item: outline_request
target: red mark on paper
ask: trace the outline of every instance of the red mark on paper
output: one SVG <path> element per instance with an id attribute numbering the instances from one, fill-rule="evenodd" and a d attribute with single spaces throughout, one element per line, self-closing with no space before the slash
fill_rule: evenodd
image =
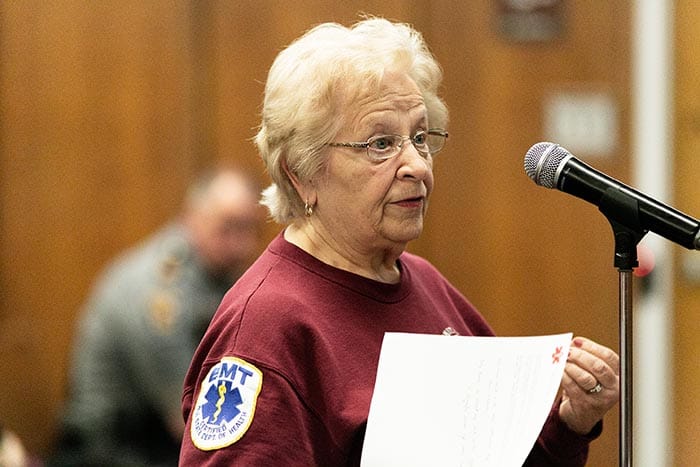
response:
<path id="1" fill-rule="evenodd" d="M 562 346 L 557 346 L 559 347 L 556 347 L 554 352 L 552 355 L 552 364 L 554 364 L 559 363 L 562 352 Z"/>

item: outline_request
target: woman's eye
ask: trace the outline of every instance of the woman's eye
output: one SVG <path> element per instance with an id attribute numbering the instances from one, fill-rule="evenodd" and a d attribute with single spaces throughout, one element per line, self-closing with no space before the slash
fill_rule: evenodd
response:
<path id="1" fill-rule="evenodd" d="M 418 132 L 413 138 L 414 143 L 419 145 L 423 145 L 426 143 L 427 137 L 426 133 L 422 132 Z"/>
<path id="2" fill-rule="evenodd" d="M 393 144 L 392 138 L 388 137 L 379 137 L 370 142 L 370 148 L 378 150 L 383 150 L 391 148 Z"/>

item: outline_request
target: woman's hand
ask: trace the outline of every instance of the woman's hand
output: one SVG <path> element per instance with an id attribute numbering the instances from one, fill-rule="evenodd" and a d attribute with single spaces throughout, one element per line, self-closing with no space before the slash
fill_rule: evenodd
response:
<path id="1" fill-rule="evenodd" d="M 582 435 L 590 432 L 596 424 L 619 400 L 619 356 L 612 350 L 583 337 L 574 337 L 562 380 L 562 400 L 559 411 L 560 419 L 565 422 L 570 429 Z"/>

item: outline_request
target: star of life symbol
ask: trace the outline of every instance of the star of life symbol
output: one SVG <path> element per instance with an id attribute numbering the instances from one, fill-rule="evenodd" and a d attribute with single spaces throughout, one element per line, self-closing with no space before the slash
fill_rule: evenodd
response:
<path id="1" fill-rule="evenodd" d="M 248 429 L 253 419 L 257 398 L 262 386 L 262 374 L 256 367 L 241 359 L 233 357 L 225 357 L 211 368 L 202 382 L 193 412 L 190 432 L 192 440 L 195 446 L 202 450 L 211 450 L 218 449 L 231 445 L 240 439 Z"/>

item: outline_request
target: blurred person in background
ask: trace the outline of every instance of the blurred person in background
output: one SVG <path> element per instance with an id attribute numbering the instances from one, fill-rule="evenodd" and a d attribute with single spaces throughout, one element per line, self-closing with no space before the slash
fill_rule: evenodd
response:
<path id="1" fill-rule="evenodd" d="M 259 191 L 251 176 L 231 167 L 223 167 L 203 174 L 188 189 L 180 217 L 170 222 L 142 243 L 119 256 L 104 271 L 86 303 L 78 329 L 69 381 L 69 394 L 61 421 L 58 443 L 49 464 L 59 466 L 176 465 L 184 426 L 180 410 L 183 379 L 195 349 L 222 297 L 258 253 L 263 214 L 258 201 Z"/>
<path id="2" fill-rule="evenodd" d="M 358 466 L 384 332 L 493 336 L 493 330 L 467 299 L 428 261 L 405 251 L 408 243 L 420 236 L 434 182 L 433 159 L 446 143 L 448 110 L 438 95 L 442 71 L 418 32 L 408 25 L 370 17 L 348 28 L 332 23 L 317 25 L 276 57 L 267 80 L 260 128 L 255 141 L 274 184 L 264 191 L 262 201 L 274 219 L 285 227 L 225 297 L 194 356 L 185 381 L 183 411 L 187 424 L 179 461 L 186 466 Z M 586 462 L 589 443 L 601 433 L 603 416 L 619 401 L 619 359 L 615 352 L 584 337 L 574 338 L 561 385 L 562 391 L 526 461 L 527 466 L 582 466 Z"/>

